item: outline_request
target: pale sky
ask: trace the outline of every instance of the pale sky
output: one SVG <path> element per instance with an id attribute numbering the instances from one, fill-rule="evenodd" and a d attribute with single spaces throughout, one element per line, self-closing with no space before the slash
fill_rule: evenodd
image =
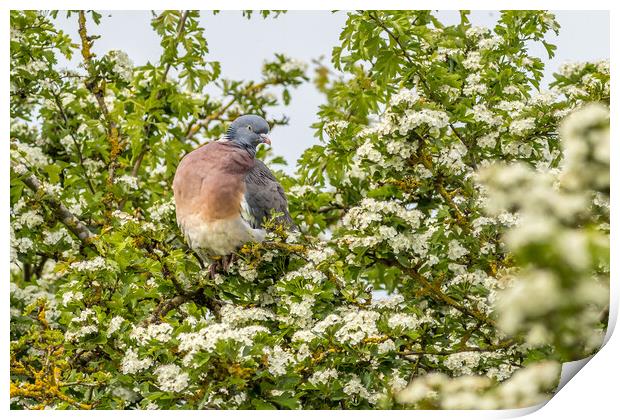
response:
<path id="1" fill-rule="evenodd" d="M 250 20 L 242 17 L 241 12 L 224 11 L 216 15 L 204 10 L 201 20 L 210 49 L 208 60 L 221 61 L 223 77 L 233 79 L 259 79 L 263 61 L 273 57 L 275 53 L 285 53 L 290 56 L 310 63 L 312 59 L 324 56 L 328 64 L 332 47 L 338 44 L 339 33 L 346 20 L 346 12 L 310 11 L 293 11 L 280 15 L 277 19 L 254 17 Z M 564 62 L 609 58 L 610 44 L 609 12 L 605 11 L 555 11 L 556 17 L 561 26 L 560 36 L 548 36 L 548 41 L 558 46 L 555 58 L 547 63 L 544 85 L 552 80 L 551 74 Z M 99 56 L 112 49 L 119 49 L 128 53 L 135 65 L 142 65 L 149 61 L 156 63 L 161 53 L 158 37 L 150 27 L 151 11 L 112 11 L 103 13 L 101 24 L 97 27 L 89 21 L 89 34 L 102 35 L 95 42 L 94 50 Z M 317 92 L 311 82 L 292 90 L 292 100 L 289 106 L 272 109 L 274 116 L 287 115 L 290 119 L 288 126 L 275 128 L 270 136 L 275 154 L 283 156 L 289 162 L 285 172 L 293 173 L 296 161 L 304 150 L 317 142 L 309 125 L 316 121 L 317 108 L 323 101 L 323 96 Z M 473 11 L 470 17 L 473 25 L 493 27 L 500 13 L 493 11 Z M 59 16 L 57 24 L 78 42 L 77 29 L 77 18 L 74 14 L 69 20 Z M 442 21 L 449 24 L 459 22 L 457 11 L 442 11 L 437 13 Z M 71 62 L 61 61 L 60 66 L 76 67 L 80 57 L 77 53 Z M 542 47 L 532 49 L 533 55 L 546 59 L 546 53 Z"/>

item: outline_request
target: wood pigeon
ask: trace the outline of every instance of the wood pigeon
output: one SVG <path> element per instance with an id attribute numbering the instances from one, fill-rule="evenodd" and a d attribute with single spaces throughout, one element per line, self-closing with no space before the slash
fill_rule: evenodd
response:
<path id="1" fill-rule="evenodd" d="M 290 227 L 294 225 L 288 211 L 287 200 L 283 189 L 273 174 L 262 161 L 255 158 L 256 148 L 261 143 L 272 144 L 268 137 L 269 125 L 262 117 L 255 115 L 244 115 L 232 122 L 224 138 L 204 145 L 184 156 L 176 170 L 173 185 L 177 222 L 189 245 L 204 261 L 219 260 L 225 270 L 230 263 L 233 252 L 246 242 L 264 240 L 265 234 L 263 223 L 275 212 L 280 213 L 277 222 Z M 213 277 L 217 269 L 216 264 L 211 264 L 210 270 Z M 222 262 L 226 256 L 230 256 L 227 263 Z"/>

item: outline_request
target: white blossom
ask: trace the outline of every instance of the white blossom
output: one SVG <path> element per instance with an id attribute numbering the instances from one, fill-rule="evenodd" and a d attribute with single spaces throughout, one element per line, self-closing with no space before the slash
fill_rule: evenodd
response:
<path id="1" fill-rule="evenodd" d="M 350 395 L 358 395 L 362 398 L 367 399 L 370 403 L 374 403 L 379 399 L 379 394 L 370 392 L 362 383 L 360 379 L 357 375 L 353 375 L 343 388 L 343 393 Z"/>
<path id="2" fill-rule="evenodd" d="M 407 330 L 411 330 L 415 329 L 420 325 L 420 321 L 417 316 L 409 314 L 401 313 L 394 313 L 388 320 L 388 326 L 393 329 L 397 328 L 401 328 Z"/>
<path id="3" fill-rule="evenodd" d="M 109 337 L 119 329 L 122 324 L 125 320 L 122 316 L 117 315 L 112 318 L 109 324 L 109 326 L 107 332 L 107 336 Z"/>
<path id="4" fill-rule="evenodd" d="M 531 117 L 527 118 L 513 121 L 510 125 L 509 130 L 512 134 L 518 136 L 522 136 L 527 133 L 531 131 L 535 128 L 535 119 Z"/>
<path id="5" fill-rule="evenodd" d="M 481 56 L 479 52 L 475 51 L 470 51 L 472 52 L 469 52 L 466 58 L 462 63 L 463 67 L 468 70 L 477 70 L 482 68 L 481 60 Z"/>
<path id="6" fill-rule="evenodd" d="M 451 240 L 448 245 L 448 258 L 452 260 L 457 260 L 466 255 L 470 252 L 465 248 L 456 240 Z"/>
<path id="7" fill-rule="evenodd" d="M 360 310 L 353 312 L 349 312 L 343 315 L 343 325 L 335 332 L 335 338 L 340 342 L 352 344 L 357 344 L 365 338 L 377 336 L 379 332 L 377 328 L 376 323 L 379 318 L 380 314 L 373 311 Z"/>
<path id="8" fill-rule="evenodd" d="M 125 374 L 134 374 L 149 368 L 153 363 L 151 359 L 147 357 L 140 359 L 136 350 L 130 348 L 126 352 L 121 362 L 121 372 Z"/>
<path id="9" fill-rule="evenodd" d="M 161 323 L 159 324 L 150 324 L 146 327 L 138 326 L 134 327 L 129 336 L 132 339 L 141 345 L 147 345 L 150 340 L 156 340 L 162 342 L 168 342 L 171 338 L 173 329 L 171 325 L 166 323 Z"/>
<path id="10" fill-rule="evenodd" d="M 113 71 L 123 80 L 127 82 L 131 81 L 133 77 L 133 62 L 125 52 L 120 50 L 111 50 L 105 55 L 113 62 Z"/>
<path id="11" fill-rule="evenodd" d="M 123 184 L 130 188 L 132 190 L 137 190 L 138 188 L 138 178 L 130 175 L 124 175 L 120 176 L 115 179 L 115 183 L 119 184 Z"/>
<path id="12" fill-rule="evenodd" d="M 62 296 L 62 304 L 66 306 L 67 305 L 72 301 L 77 301 L 82 300 L 83 296 L 82 292 L 78 291 L 77 292 L 71 291 L 67 291 L 69 292 L 65 292 Z"/>
<path id="13" fill-rule="evenodd" d="M 318 370 L 313 373 L 308 380 L 312 384 L 316 386 L 318 384 L 326 384 L 332 379 L 338 379 L 339 374 L 337 370 L 332 368 L 322 370 Z"/>
<path id="14" fill-rule="evenodd" d="M 401 89 L 390 98 L 390 104 L 393 106 L 397 106 L 404 102 L 405 102 L 409 105 L 412 105 L 416 103 L 420 100 L 420 96 L 415 89 Z"/>
<path id="15" fill-rule="evenodd" d="M 275 376 L 280 376 L 285 374 L 287 366 L 295 362 L 293 354 L 288 351 L 284 350 L 279 346 L 275 346 L 271 349 L 268 349 L 265 351 L 268 356 L 267 360 L 269 365 L 268 369 L 271 374 Z"/>
<path id="16" fill-rule="evenodd" d="M 283 72 L 287 72 L 298 71 L 305 72 L 308 66 L 305 62 L 301 60 L 288 57 L 287 58 L 286 60 L 280 67 Z"/>
<path id="17" fill-rule="evenodd" d="M 425 108 L 418 111 L 414 110 L 407 110 L 399 120 L 398 131 L 401 135 L 405 135 L 414 129 L 422 125 L 427 125 L 433 130 L 438 130 L 446 127 L 449 123 L 449 116 L 443 111 L 428 109 Z"/>
<path id="18" fill-rule="evenodd" d="M 179 366 L 172 364 L 168 364 L 157 367 L 154 372 L 157 377 L 158 386 L 161 390 L 171 392 L 182 392 L 189 384 L 189 373 L 183 372 Z"/>
<path id="19" fill-rule="evenodd" d="M 92 259 L 88 260 L 74 262 L 70 264 L 70 269 L 80 272 L 110 271 L 112 268 L 104 258 L 100 256 L 97 256 Z"/>

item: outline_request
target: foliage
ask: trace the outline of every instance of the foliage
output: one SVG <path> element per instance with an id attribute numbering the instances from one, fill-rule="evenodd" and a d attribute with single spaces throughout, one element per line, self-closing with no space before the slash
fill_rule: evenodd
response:
<path id="1" fill-rule="evenodd" d="M 208 45 L 196 11 L 164 11 L 151 21 L 163 49 L 159 63 L 135 66 L 123 51 L 111 51 L 99 58 L 92 53 L 94 12 L 69 12 L 79 25 L 80 45 L 53 26 L 53 15 L 32 11 L 11 11 L 11 395 L 13 408 L 430 408 L 491 408 L 525 406 L 547 398 L 558 378 L 558 363 L 583 357 L 597 350 L 605 327 L 609 272 L 609 63 L 568 64 L 557 74 L 551 91 L 539 91 L 544 62 L 527 54 L 528 43 L 542 41 L 551 57 L 555 47 L 545 42 L 545 34 L 560 29 L 550 12 L 504 11 L 494 29 L 472 27 L 464 11 L 459 25 L 445 26 L 429 11 L 351 11 L 331 58 L 336 71 L 318 65 L 315 84 L 326 95 L 315 126 L 320 142 L 303 153 L 295 178 L 277 172 L 288 193 L 290 210 L 301 230 L 291 233 L 272 223 L 266 243 L 244 245 L 229 272 L 211 279 L 184 242 L 176 225 L 170 185 L 179 158 L 205 140 L 219 138 L 229 121 L 244 113 L 264 114 L 274 127 L 288 122 L 270 115 L 270 107 L 289 102 L 292 88 L 307 81 L 306 64 L 280 54 L 264 64 L 260 81 L 226 80 L 217 61 L 208 61 Z M 59 70 L 56 56 L 82 55 L 82 71 Z M 557 129 L 564 117 L 589 102 L 598 102 L 567 118 L 561 140 Z M 261 149 L 260 156 L 273 163 L 282 162 Z M 387 291 L 388 297 L 379 299 L 372 289 Z"/>

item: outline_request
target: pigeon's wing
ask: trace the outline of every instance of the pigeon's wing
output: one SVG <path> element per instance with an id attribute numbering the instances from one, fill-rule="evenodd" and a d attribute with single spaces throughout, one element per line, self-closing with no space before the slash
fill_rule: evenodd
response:
<path id="1" fill-rule="evenodd" d="M 242 216 L 254 229 L 262 227 L 263 223 L 271 217 L 272 212 L 279 213 L 276 221 L 288 227 L 294 227 L 294 223 L 288 211 L 288 206 L 285 192 L 273 174 L 262 161 L 256 159 L 254 167 L 246 174 L 245 181 L 245 203 L 242 204 Z"/>

